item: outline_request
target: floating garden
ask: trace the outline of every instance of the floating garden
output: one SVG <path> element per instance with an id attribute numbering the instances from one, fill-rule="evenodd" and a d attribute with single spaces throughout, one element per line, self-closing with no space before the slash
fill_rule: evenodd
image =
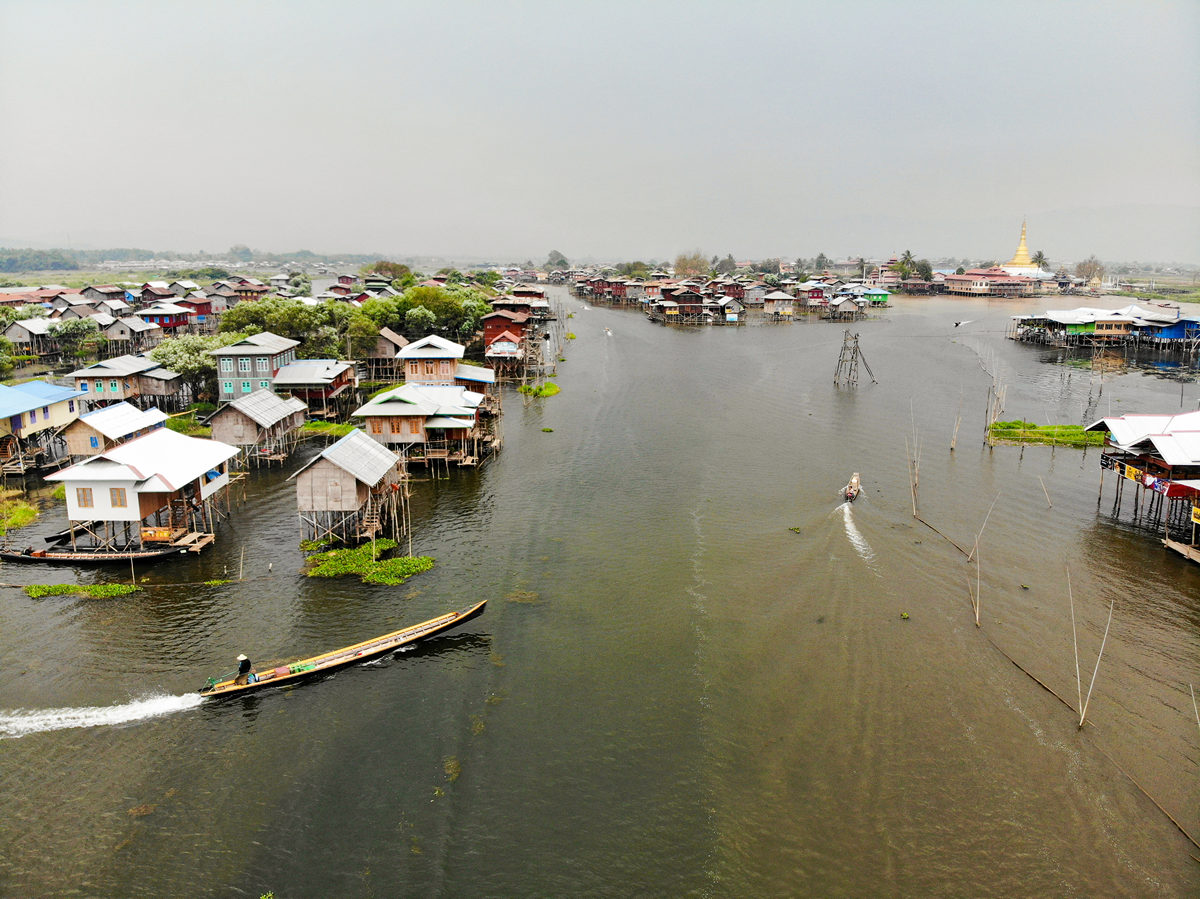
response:
<path id="1" fill-rule="evenodd" d="M 328 550 L 309 557 L 306 575 L 310 577 L 340 577 L 348 575 L 358 575 L 365 583 L 385 585 L 400 585 L 411 576 L 430 570 L 434 565 L 434 558 L 426 556 L 380 558 L 397 547 L 396 540 L 380 539 L 357 547 Z"/>
<path id="2" fill-rule="evenodd" d="M 1039 425 L 1035 423 L 1018 420 L 1006 422 L 994 422 L 989 431 L 989 436 L 993 444 L 1023 444 L 1080 447 L 1089 446 L 1103 446 L 1105 435 L 1103 431 L 1086 432 L 1082 425 Z"/>

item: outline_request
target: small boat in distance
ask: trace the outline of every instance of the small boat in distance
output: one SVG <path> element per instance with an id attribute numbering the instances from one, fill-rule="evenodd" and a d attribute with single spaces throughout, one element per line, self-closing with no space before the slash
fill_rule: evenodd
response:
<path id="1" fill-rule="evenodd" d="M 861 492 L 860 474 L 855 472 L 846 486 L 845 486 L 842 491 L 845 502 L 853 502 Z"/>
<path id="2" fill-rule="evenodd" d="M 231 674 L 209 679 L 198 692 L 205 699 L 223 697 L 258 689 L 293 682 L 299 679 L 379 656 L 454 628 L 482 614 L 488 601 L 484 600 L 463 611 L 448 613 L 412 626 L 340 649 L 273 668 L 263 673 L 250 672 L 249 676 Z"/>

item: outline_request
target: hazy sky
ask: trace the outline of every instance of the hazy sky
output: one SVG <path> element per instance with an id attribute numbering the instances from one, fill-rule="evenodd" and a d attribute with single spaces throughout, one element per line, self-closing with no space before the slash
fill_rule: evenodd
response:
<path id="1" fill-rule="evenodd" d="M 910 249 L 919 256 L 1009 257 L 1027 215 L 1030 248 L 1066 262 L 1094 253 L 1108 260 L 1200 261 L 1200 2 L 1193 0 L 967 2 L 963 1 L 714 2 L 463 2 L 79 0 L 0 0 L 0 245 L 136 246 L 219 252 L 238 242 L 269 251 L 375 252 L 544 259 L 551 248 L 576 258 L 666 258 L 690 249 L 740 258 L 879 255 Z"/>

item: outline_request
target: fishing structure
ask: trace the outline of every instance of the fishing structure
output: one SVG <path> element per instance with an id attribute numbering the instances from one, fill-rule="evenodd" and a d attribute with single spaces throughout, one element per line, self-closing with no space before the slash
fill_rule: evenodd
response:
<path id="1" fill-rule="evenodd" d="M 855 387 L 858 383 L 858 369 L 860 360 L 872 383 L 877 383 L 859 345 L 859 337 L 857 333 L 852 334 L 847 328 L 844 332 L 844 338 L 835 372 L 834 384 L 838 387 Z"/>

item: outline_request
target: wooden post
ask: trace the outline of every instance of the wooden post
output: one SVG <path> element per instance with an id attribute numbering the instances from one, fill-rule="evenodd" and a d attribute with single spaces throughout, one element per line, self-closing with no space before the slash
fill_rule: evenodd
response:
<path id="1" fill-rule="evenodd" d="M 1049 496 L 1047 491 L 1043 480 L 1039 474 L 1039 482 L 1040 482 L 1048 503 L 1048 507 L 1052 509 L 1052 503 Z"/>
<path id="2" fill-rule="evenodd" d="M 1090 697 L 1092 693 L 1100 662 L 1105 646 L 1111 623 L 1113 608 L 1115 604 L 1115 600 L 1110 603 L 1110 610 L 1102 642 L 1097 658 L 1092 678 L 1087 696 L 1083 704 L 1079 725 L 1079 730 L 1083 727 L 1085 722 L 1087 707 L 1090 702 Z"/>

